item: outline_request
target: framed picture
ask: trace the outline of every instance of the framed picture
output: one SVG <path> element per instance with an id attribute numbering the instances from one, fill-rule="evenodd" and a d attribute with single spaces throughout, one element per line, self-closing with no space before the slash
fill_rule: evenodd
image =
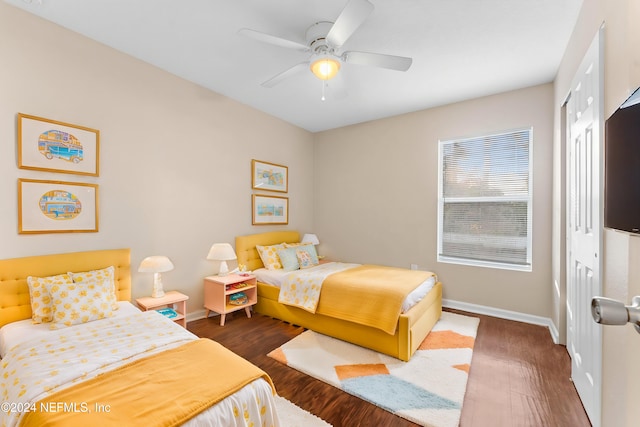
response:
<path id="1" fill-rule="evenodd" d="M 18 230 L 20 234 L 57 233 L 80 232 L 98 232 L 98 184 L 93 184 L 56 181 L 49 181 L 25 179 L 18 179 Z"/>
<path id="2" fill-rule="evenodd" d="M 99 176 L 99 131 L 94 129 L 19 113 L 18 118 L 18 168 L 93 176 Z"/>
<path id="3" fill-rule="evenodd" d="M 271 163 L 256 160 L 252 160 L 252 189 L 273 191 L 286 193 L 288 190 L 288 167 Z"/>
<path id="4" fill-rule="evenodd" d="M 271 196 L 252 194 L 252 225 L 259 225 L 288 224 L 288 198 L 279 196 Z"/>

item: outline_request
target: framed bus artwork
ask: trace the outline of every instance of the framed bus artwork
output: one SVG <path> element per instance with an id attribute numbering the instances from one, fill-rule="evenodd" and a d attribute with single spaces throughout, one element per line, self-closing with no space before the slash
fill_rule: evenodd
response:
<path id="1" fill-rule="evenodd" d="M 18 118 L 18 168 L 25 169 L 93 176 L 99 176 L 99 130 L 19 113 Z"/>
<path id="2" fill-rule="evenodd" d="M 18 234 L 59 233 L 82 232 L 98 232 L 98 185 L 96 184 L 25 179 L 18 179 Z"/>

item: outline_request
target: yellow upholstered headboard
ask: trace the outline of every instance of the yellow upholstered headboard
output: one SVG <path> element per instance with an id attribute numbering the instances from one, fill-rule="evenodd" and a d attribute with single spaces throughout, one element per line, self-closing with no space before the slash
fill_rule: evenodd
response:
<path id="1" fill-rule="evenodd" d="M 237 236 L 235 240 L 236 249 L 236 253 L 238 260 L 238 264 L 242 264 L 246 265 L 248 270 L 253 271 L 264 266 L 256 249 L 256 245 L 261 245 L 265 246 L 283 243 L 294 243 L 299 242 L 300 234 L 296 231 L 276 231 L 242 236 Z"/>
<path id="2" fill-rule="evenodd" d="M 94 270 L 114 266 L 115 270 L 116 291 L 118 300 L 129 301 L 131 297 L 130 249 L 104 250 L 46 255 L 0 260 L 0 327 L 8 323 L 31 318 L 31 308 L 27 280 L 27 276 L 45 277 L 70 272 L 80 272 Z"/>

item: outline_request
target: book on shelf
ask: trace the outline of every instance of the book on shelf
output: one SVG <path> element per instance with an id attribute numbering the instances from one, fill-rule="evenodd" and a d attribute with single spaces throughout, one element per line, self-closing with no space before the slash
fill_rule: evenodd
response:
<path id="1" fill-rule="evenodd" d="M 243 282 L 239 283 L 237 283 L 231 284 L 226 286 L 226 290 L 239 289 L 249 286 L 247 283 Z"/>
<path id="2" fill-rule="evenodd" d="M 243 292 L 237 292 L 239 293 L 232 294 L 229 298 L 229 304 L 234 305 L 244 305 L 244 304 L 248 303 L 248 299 L 247 295 Z"/>
<path id="3" fill-rule="evenodd" d="M 162 308 L 157 310 L 159 313 L 169 318 L 174 318 L 178 316 L 178 314 L 174 309 L 170 308 Z"/>

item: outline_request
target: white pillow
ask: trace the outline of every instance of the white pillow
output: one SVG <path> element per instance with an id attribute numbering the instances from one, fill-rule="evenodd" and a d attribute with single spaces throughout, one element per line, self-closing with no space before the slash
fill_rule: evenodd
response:
<path id="1" fill-rule="evenodd" d="M 53 311 L 53 319 L 51 323 L 51 329 L 57 329 L 65 327 L 88 322 L 113 316 L 111 300 L 112 289 L 111 284 L 106 278 L 95 278 L 81 283 L 61 284 L 50 284 L 46 286 L 51 296 Z"/>
<path id="2" fill-rule="evenodd" d="M 32 321 L 36 324 L 51 322 L 53 312 L 51 302 L 51 297 L 47 289 L 47 285 L 60 284 L 70 284 L 74 282 L 68 274 L 61 274 L 59 275 L 44 277 L 27 276 L 27 281 L 29 289 L 30 300 L 32 312 Z"/>
<path id="3" fill-rule="evenodd" d="M 278 250 L 285 248 L 285 244 L 284 243 L 280 244 L 267 246 L 256 245 L 256 248 L 265 267 L 269 270 L 278 270 L 283 268 L 280 259 L 278 255 Z"/>
<path id="4" fill-rule="evenodd" d="M 69 275 L 75 283 L 85 283 L 94 279 L 103 279 L 108 280 L 112 287 L 112 290 L 109 296 L 113 310 L 118 309 L 116 289 L 115 286 L 115 270 L 114 265 L 106 268 L 83 272 L 68 272 Z"/>

